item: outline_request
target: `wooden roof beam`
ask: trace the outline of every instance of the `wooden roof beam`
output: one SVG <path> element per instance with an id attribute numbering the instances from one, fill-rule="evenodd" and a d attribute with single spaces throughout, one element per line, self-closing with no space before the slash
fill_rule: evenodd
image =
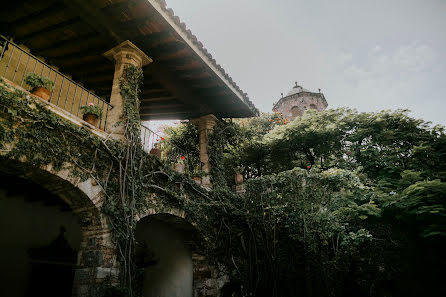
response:
<path id="1" fill-rule="evenodd" d="M 36 31 L 33 31 L 21 36 L 19 35 L 14 37 L 20 42 L 26 44 L 34 37 L 38 35 L 43 35 L 56 31 L 61 30 L 74 25 L 75 24 L 80 23 L 81 19 L 79 17 L 75 17 L 66 21 L 46 27 Z"/>
<path id="2" fill-rule="evenodd" d="M 191 113 L 191 111 L 186 110 L 182 109 L 184 110 L 161 112 L 142 112 L 140 113 L 141 117 L 146 116 L 156 116 L 161 117 L 167 115 L 187 115 Z"/>
<path id="3" fill-rule="evenodd" d="M 146 67 L 145 72 L 149 73 L 158 79 L 162 85 L 176 97 L 183 102 L 188 106 L 192 106 L 192 108 L 205 114 L 212 112 L 209 107 L 205 101 L 199 100 L 199 96 L 191 90 L 190 86 L 177 78 L 172 73 L 167 70 L 165 66 L 156 61 L 155 61 L 147 66 Z"/>
<path id="4" fill-rule="evenodd" d="M 18 14 L 25 12 L 30 4 L 28 2 L 20 1 L 2 1 L 2 5 L 0 11 L 0 18 L 2 21 L 7 20 L 2 24 L 17 22 L 15 21 L 21 18 L 26 18 L 26 15 L 20 16 L 18 18 L 14 19 L 8 21 L 8 17 L 9 18 L 16 16 L 17 14 L 12 14 L 11 11 L 19 12 Z M 41 10 L 44 10 L 48 8 L 48 6 L 52 5 L 54 1 L 42 0 L 36 0 L 32 2 L 34 6 L 38 6 L 44 8 Z"/>
<path id="5" fill-rule="evenodd" d="M 63 58 L 64 60 L 71 59 L 78 59 L 87 56 L 102 56 L 102 55 L 104 51 L 105 46 L 98 46 L 100 47 L 96 47 L 92 48 L 88 47 L 85 49 L 69 53 L 70 54 L 64 54 L 62 53 L 58 55 L 47 55 L 48 59 L 56 59 Z"/>
<path id="6" fill-rule="evenodd" d="M 80 44 L 78 43 L 88 43 L 88 42 L 93 40 L 97 40 L 97 33 L 88 33 L 88 34 L 80 36 L 77 38 L 71 38 L 67 40 L 57 40 L 56 42 L 52 43 L 47 46 L 39 48 L 34 48 L 33 51 L 36 55 L 44 55 L 48 52 L 60 50 L 66 48 L 71 48 Z"/>
<path id="7" fill-rule="evenodd" d="M 146 110 L 155 112 L 158 110 L 170 109 L 171 110 L 184 110 L 184 105 L 182 104 L 175 104 L 171 103 L 173 104 L 154 105 L 141 106 L 140 111 L 141 109 L 141 113 L 144 113 Z"/>
<path id="8" fill-rule="evenodd" d="M 30 25 L 39 20 L 43 18 L 50 18 L 55 15 L 64 11 L 66 7 L 62 4 L 58 2 L 56 3 L 51 3 L 55 1 L 48 1 L 47 6 L 43 5 L 38 5 L 35 7 L 42 8 L 37 11 L 29 15 L 21 17 L 12 21 L 7 23 L 8 26 L 13 27 L 24 27 Z M 15 1 L 10 1 L 13 2 Z"/>
<path id="9" fill-rule="evenodd" d="M 162 31 L 160 32 L 155 32 L 148 34 L 136 37 L 134 40 L 135 45 L 141 44 L 144 47 L 148 46 L 150 47 L 157 43 L 160 43 L 172 37 L 172 35 L 167 31 Z"/>
<path id="10" fill-rule="evenodd" d="M 77 10 L 81 16 L 82 20 L 88 24 L 98 32 L 99 34 L 108 36 L 118 44 L 122 43 L 126 39 L 122 37 L 122 33 L 119 28 L 119 24 L 111 18 L 107 18 L 106 14 L 99 9 L 101 8 L 95 7 L 94 2 L 86 0 L 63 0 L 66 6 L 74 10 Z"/>
<path id="11" fill-rule="evenodd" d="M 160 97 L 148 98 L 144 98 L 140 99 L 142 105 L 143 104 L 149 102 L 164 101 L 173 100 L 178 98 L 174 96 L 169 96 L 167 97 Z"/>
<path id="12" fill-rule="evenodd" d="M 114 72 L 114 69 L 112 64 L 111 67 L 101 66 L 103 67 L 92 68 L 82 67 L 82 69 L 72 69 L 69 73 L 71 76 L 76 77 L 81 77 L 88 78 L 94 76 L 105 76 L 109 75 L 113 76 Z"/>
<path id="13" fill-rule="evenodd" d="M 168 93 L 164 88 L 161 88 L 157 89 L 146 89 L 141 92 L 141 95 L 152 94 L 164 93 Z"/>
<path id="14" fill-rule="evenodd" d="M 165 114 L 159 115 L 155 114 L 149 115 L 141 115 L 141 119 L 142 121 L 157 120 L 183 120 L 191 118 L 185 113 L 183 114 Z"/>

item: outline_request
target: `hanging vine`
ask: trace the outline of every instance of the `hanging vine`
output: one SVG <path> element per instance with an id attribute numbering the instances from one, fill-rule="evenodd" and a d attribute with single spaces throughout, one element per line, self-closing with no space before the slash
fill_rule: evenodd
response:
<path id="1" fill-rule="evenodd" d="M 139 102 L 138 95 L 140 91 L 140 86 L 143 77 L 141 69 L 133 66 L 127 66 L 124 70 L 120 82 L 120 92 L 124 102 L 124 107 L 122 120 L 119 124 L 124 126 L 124 138 L 122 150 L 116 159 L 118 174 L 117 184 L 112 185 L 118 189 L 113 191 L 114 195 L 110 195 L 104 208 L 105 213 L 108 214 L 109 220 L 112 227 L 121 262 L 120 282 L 122 287 L 127 287 L 131 296 L 134 295 L 134 287 L 133 283 L 136 269 L 134 261 L 135 243 L 134 232 L 136 228 L 136 215 L 139 210 L 144 209 L 146 196 L 142 184 L 143 174 L 142 169 L 144 164 L 143 151 L 140 138 L 140 131 L 141 123 L 139 113 Z"/>

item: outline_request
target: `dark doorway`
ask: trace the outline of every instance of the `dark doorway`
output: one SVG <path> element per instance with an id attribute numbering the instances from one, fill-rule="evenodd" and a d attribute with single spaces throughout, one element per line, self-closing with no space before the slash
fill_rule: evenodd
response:
<path id="1" fill-rule="evenodd" d="M 0 172 L 0 217 L 0 264 L 2 268 L 0 272 L 0 281 L 1 295 L 11 297 L 40 296 L 50 297 L 54 296 L 63 297 L 72 295 L 72 287 L 78 252 L 80 246 L 81 232 L 77 217 L 73 213 L 70 207 L 59 197 L 46 190 L 40 185 L 21 178 Z"/>

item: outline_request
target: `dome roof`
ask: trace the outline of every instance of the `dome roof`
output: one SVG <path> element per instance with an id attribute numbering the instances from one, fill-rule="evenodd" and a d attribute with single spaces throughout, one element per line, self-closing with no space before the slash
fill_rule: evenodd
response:
<path id="1" fill-rule="evenodd" d="M 294 87 L 288 92 L 286 96 L 290 96 L 301 92 L 309 92 L 309 90 L 305 89 L 304 88 L 300 86 L 296 83 Z"/>

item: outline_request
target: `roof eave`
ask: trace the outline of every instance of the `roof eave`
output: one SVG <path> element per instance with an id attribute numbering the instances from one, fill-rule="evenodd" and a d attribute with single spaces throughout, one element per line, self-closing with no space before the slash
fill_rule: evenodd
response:
<path id="1" fill-rule="evenodd" d="M 249 110 L 252 114 L 252 116 L 257 116 L 259 112 L 246 95 L 235 83 L 229 75 L 225 73 L 224 69 L 213 59 L 211 55 L 201 44 L 191 32 L 187 30 L 184 23 L 180 23 L 178 17 L 175 17 L 172 10 L 167 8 L 164 0 L 147 0 L 159 14 L 169 25 L 186 43 L 206 65 L 231 91 Z"/>

